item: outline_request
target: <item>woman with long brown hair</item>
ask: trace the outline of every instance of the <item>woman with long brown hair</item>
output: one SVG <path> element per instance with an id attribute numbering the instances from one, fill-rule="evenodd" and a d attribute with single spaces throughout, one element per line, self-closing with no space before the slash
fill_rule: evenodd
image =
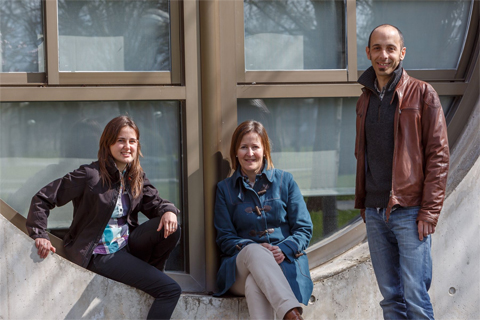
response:
<path id="1" fill-rule="evenodd" d="M 149 294 L 155 298 L 146 319 L 170 319 L 181 293 L 181 288 L 176 282 L 164 273 L 165 264 L 180 238 L 180 229 L 177 222 L 178 209 L 170 202 L 161 198 L 155 188 L 146 177 L 140 164 L 141 151 L 139 129 L 129 116 L 120 116 L 111 120 L 106 126 L 100 139 L 98 155 L 98 160 L 88 165 L 84 165 L 47 185 L 33 197 L 27 219 L 27 228 L 29 235 L 33 238 L 41 258 L 46 258 L 50 252 L 56 251 L 49 240 L 46 230 L 49 213 L 54 207 L 64 205 L 72 200 L 74 210 L 72 223 L 64 239 L 65 251 L 69 259 L 79 265 L 104 276 L 137 288 Z M 138 225 L 138 215 L 140 211 L 150 219 L 142 224 Z"/>

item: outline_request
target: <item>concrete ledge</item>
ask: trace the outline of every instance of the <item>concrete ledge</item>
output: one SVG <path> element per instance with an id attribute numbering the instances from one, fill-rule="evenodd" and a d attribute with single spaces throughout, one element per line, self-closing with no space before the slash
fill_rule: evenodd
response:
<path id="1" fill-rule="evenodd" d="M 34 241 L 8 221 L 4 216 L 0 214 L 0 246 L 3 250 L 0 259 L 1 274 L 0 281 L 0 319 L 112 319 L 116 318 L 126 319 L 145 318 L 152 300 L 152 298 L 142 292 L 98 275 L 76 265 L 56 254 L 50 255 L 43 261 L 37 254 Z"/>
<path id="2" fill-rule="evenodd" d="M 123 284 L 106 278 L 89 271 L 65 259 L 57 254 L 52 254 L 43 260 L 39 258 L 33 240 L 16 227 L 0 213 L 0 247 L 3 251 L 0 255 L 0 319 L 50 319 L 145 319 L 153 299 L 143 292 Z M 228 298 L 220 299 L 205 295 L 183 294 L 173 314 L 173 319 L 248 319 L 248 312 L 244 298 Z"/>

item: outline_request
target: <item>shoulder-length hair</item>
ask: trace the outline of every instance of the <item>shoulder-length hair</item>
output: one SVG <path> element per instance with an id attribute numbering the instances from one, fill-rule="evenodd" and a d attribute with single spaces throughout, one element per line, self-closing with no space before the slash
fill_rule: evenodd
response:
<path id="1" fill-rule="evenodd" d="M 248 120 L 243 122 L 237 127 L 232 136 L 231 144 L 230 149 L 230 158 L 233 170 L 236 171 L 239 165 L 238 158 L 236 157 L 238 149 L 243 138 L 247 134 L 253 132 L 259 135 L 264 151 L 265 163 L 267 166 L 267 170 L 275 168 L 274 167 L 271 157 L 271 150 L 270 141 L 266 130 L 260 122 L 252 120 Z"/>
<path id="2" fill-rule="evenodd" d="M 133 197 L 137 198 L 140 194 L 143 188 L 143 170 L 140 164 L 140 157 L 143 157 L 141 150 L 141 146 L 139 141 L 140 137 L 140 133 L 138 128 L 134 122 L 130 117 L 123 115 L 124 116 L 119 116 L 111 120 L 105 127 L 100 139 L 99 145 L 98 158 L 100 170 L 100 176 L 104 184 L 108 184 L 110 188 L 112 182 L 107 170 L 108 163 L 114 161 L 110 148 L 116 141 L 120 132 L 125 126 L 129 126 L 135 131 L 137 138 L 137 151 L 134 161 L 127 166 L 126 178 L 128 176 L 128 183 L 131 189 Z"/>

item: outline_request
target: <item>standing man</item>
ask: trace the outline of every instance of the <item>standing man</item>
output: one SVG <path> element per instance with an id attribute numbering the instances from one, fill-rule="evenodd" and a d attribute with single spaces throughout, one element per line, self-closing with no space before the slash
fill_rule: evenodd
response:
<path id="1" fill-rule="evenodd" d="M 449 161 L 449 154 L 446 123 L 438 95 L 428 83 L 410 77 L 401 66 L 406 52 L 403 35 L 397 27 L 382 24 L 371 32 L 366 53 L 373 66 L 364 72 L 358 81 L 364 88 L 356 107 L 356 138 L 355 153 L 357 164 L 355 207 L 361 209 L 361 214 L 366 224 L 368 240 L 372 262 L 380 291 L 384 299 L 380 303 L 385 319 L 433 319 L 434 315 L 428 292 L 432 280 L 431 236 L 434 232 L 444 200 Z"/>

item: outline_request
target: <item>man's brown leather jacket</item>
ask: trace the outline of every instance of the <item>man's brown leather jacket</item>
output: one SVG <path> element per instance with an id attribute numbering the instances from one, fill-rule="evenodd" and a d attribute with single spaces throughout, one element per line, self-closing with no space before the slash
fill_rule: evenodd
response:
<path id="1" fill-rule="evenodd" d="M 398 102 L 394 122 L 394 147 L 392 177 L 392 186 L 387 211 L 387 220 L 394 206 L 408 207 L 413 206 L 421 206 L 416 220 L 428 222 L 436 226 L 444 200 L 449 162 L 449 152 L 446 122 L 439 98 L 436 92 L 429 84 L 411 77 L 403 69 L 403 74 L 396 87 L 392 102 L 396 95 Z M 355 155 L 357 162 L 356 187 L 355 194 L 355 208 L 361 209 L 362 216 L 365 221 L 365 178 L 367 166 L 365 148 L 365 120 L 371 92 L 369 89 L 363 88 L 363 92 L 357 102 L 356 109 L 356 132 Z"/>

